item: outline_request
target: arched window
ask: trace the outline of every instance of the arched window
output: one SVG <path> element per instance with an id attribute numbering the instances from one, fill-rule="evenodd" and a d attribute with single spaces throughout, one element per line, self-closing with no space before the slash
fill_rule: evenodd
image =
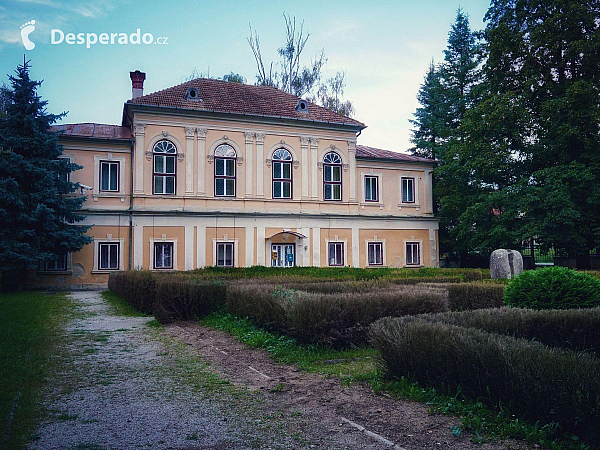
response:
<path id="1" fill-rule="evenodd" d="M 323 167 L 324 173 L 323 177 L 324 189 L 324 200 L 330 200 L 341 201 L 342 197 L 342 161 L 340 156 L 334 152 L 329 152 L 324 156 L 323 163 Z"/>
<path id="2" fill-rule="evenodd" d="M 278 149 L 273 153 L 272 162 L 273 194 L 273 198 L 292 198 L 292 157 L 289 151 L 285 149 Z"/>
<path id="3" fill-rule="evenodd" d="M 227 144 L 221 144 L 214 150 L 215 178 L 215 196 L 225 196 L 234 197 L 236 188 L 236 160 L 237 156 L 234 148 Z"/>
<path id="4" fill-rule="evenodd" d="M 153 146 L 153 194 L 160 194 L 174 195 L 176 183 L 176 163 L 177 151 L 175 146 L 171 141 L 165 140 L 160 140 Z"/>

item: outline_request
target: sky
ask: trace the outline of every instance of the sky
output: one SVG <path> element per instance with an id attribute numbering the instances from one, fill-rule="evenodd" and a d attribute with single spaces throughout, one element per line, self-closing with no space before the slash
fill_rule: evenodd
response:
<path id="1" fill-rule="evenodd" d="M 442 61 L 449 31 L 459 6 L 469 15 L 472 30 L 485 28 L 484 17 L 490 2 L 485 0 L 429 0 L 353 1 L 349 0 L 261 1 L 170 1 L 95 0 L 87 2 L 40 0 L 4 0 L 0 5 L 0 82 L 8 83 L 8 76 L 25 57 L 32 61 L 31 78 L 44 81 L 39 91 L 53 113 L 68 112 L 62 123 L 90 122 L 120 124 L 123 104 L 131 95 L 130 71 L 139 70 L 147 74 L 143 93 L 154 92 L 180 83 L 195 70 L 216 78 L 232 72 L 241 74 L 251 83 L 255 83 L 256 63 L 247 41 L 250 25 L 258 32 L 264 61 L 278 61 L 277 49 L 282 46 L 285 36 L 284 12 L 302 22 L 310 36 L 303 55 L 307 63 L 323 48 L 328 61 L 321 72 L 324 80 L 341 70 L 346 72 L 345 98 L 352 101 L 356 111 L 354 117 L 368 126 L 358 138 L 359 144 L 405 153 L 410 147 L 410 121 L 418 105 L 416 97 L 429 63 Z M 68 33 L 96 34 L 108 33 L 109 44 L 84 44 L 52 43 L 52 29 Z M 152 35 L 152 44 L 119 44 L 117 34 L 114 45 L 110 43 L 110 33 L 136 33 Z M 28 39 L 36 46 L 28 51 L 24 45 L 21 26 L 34 20 L 33 28 L 24 28 Z M 158 38 L 166 38 L 166 44 L 157 44 Z M 60 40 L 60 33 L 54 31 L 55 41 Z"/>

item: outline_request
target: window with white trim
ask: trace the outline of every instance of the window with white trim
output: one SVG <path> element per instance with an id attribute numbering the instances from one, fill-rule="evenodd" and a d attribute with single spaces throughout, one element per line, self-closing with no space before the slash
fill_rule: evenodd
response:
<path id="1" fill-rule="evenodd" d="M 378 176 L 365 176 L 365 201 L 370 202 L 379 202 L 378 185 Z"/>
<path id="2" fill-rule="evenodd" d="M 234 242 L 216 242 L 216 266 L 223 267 L 234 267 Z"/>
<path id="3" fill-rule="evenodd" d="M 369 242 L 368 245 L 368 266 L 379 265 L 383 265 L 383 242 Z"/>
<path id="4" fill-rule="evenodd" d="M 119 270 L 120 242 L 99 242 L 98 245 L 98 270 Z"/>
<path id="5" fill-rule="evenodd" d="M 420 265 L 420 242 L 406 242 L 406 265 Z"/>
<path id="6" fill-rule="evenodd" d="M 49 261 L 45 262 L 44 267 L 44 271 L 68 271 L 68 252 L 62 255 L 58 255 L 56 259 Z"/>
<path id="7" fill-rule="evenodd" d="M 154 242 L 154 269 L 173 269 L 173 242 Z"/>
<path id="8" fill-rule="evenodd" d="M 415 203 L 415 178 L 403 177 L 401 178 L 402 188 L 402 203 Z"/>
<path id="9" fill-rule="evenodd" d="M 273 153 L 272 160 L 273 198 L 292 198 L 292 156 L 288 150 L 284 149 L 278 149 Z"/>
<path id="10" fill-rule="evenodd" d="M 215 149 L 214 154 L 215 176 L 215 196 L 235 197 L 236 193 L 236 162 L 237 156 L 233 147 L 227 144 L 221 144 Z"/>
<path id="11" fill-rule="evenodd" d="M 174 144 L 168 140 L 160 140 L 153 147 L 153 194 L 174 195 L 176 191 L 176 168 L 177 150 Z"/>
<path id="12" fill-rule="evenodd" d="M 329 266 L 344 266 L 344 242 L 330 242 L 328 246 L 328 262 Z"/>
<path id="13" fill-rule="evenodd" d="M 119 192 L 119 185 L 120 163 L 117 161 L 100 161 L 100 192 Z"/>
<path id="14" fill-rule="evenodd" d="M 323 172 L 324 170 L 323 179 L 324 199 L 329 200 L 342 201 L 342 159 L 336 152 L 329 152 L 324 156 L 323 163 Z"/>

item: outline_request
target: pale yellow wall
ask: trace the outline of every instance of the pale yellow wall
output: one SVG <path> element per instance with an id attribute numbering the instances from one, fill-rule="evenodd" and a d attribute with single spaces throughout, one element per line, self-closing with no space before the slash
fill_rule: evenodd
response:
<path id="1" fill-rule="evenodd" d="M 405 262 L 405 257 L 406 241 L 420 241 L 422 250 L 421 259 L 421 265 L 427 267 L 431 266 L 431 256 L 428 230 L 388 230 L 364 229 L 359 231 L 360 261 L 360 267 L 366 267 L 367 259 L 367 247 L 366 240 L 371 240 L 380 242 L 385 241 L 384 249 L 387 267 L 397 268 L 406 267 Z"/>
<path id="2" fill-rule="evenodd" d="M 225 241 L 234 240 L 238 240 L 237 251 L 233 258 L 238 261 L 237 266 L 245 266 L 246 256 L 245 252 L 246 238 L 246 232 L 245 228 L 235 227 L 206 227 L 206 251 L 205 256 L 206 266 L 214 266 L 216 263 L 213 258 L 213 240 L 215 239 Z"/>
<path id="3" fill-rule="evenodd" d="M 184 270 L 185 266 L 185 228 L 173 226 L 167 227 L 159 227 L 145 226 L 143 229 L 143 269 L 153 269 L 150 265 L 150 238 L 154 238 L 157 242 L 161 240 L 164 233 L 166 242 L 177 238 L 177 270 Z"/>
<path id="4" fill-rule="evenodd" d="M 353 257 L 352 248 L 352 229 L 332 228 L 322 228 L 320 233 L 321 237 L 320 247 L 321 249 L 320 259 L 322 267 L 328 267 L 328 249 L 327 240 L 334 242 L 340 242 L 346 240 L 347 244 L 345 248 L 344 263 L 345 266 L 351 266 Z"/>

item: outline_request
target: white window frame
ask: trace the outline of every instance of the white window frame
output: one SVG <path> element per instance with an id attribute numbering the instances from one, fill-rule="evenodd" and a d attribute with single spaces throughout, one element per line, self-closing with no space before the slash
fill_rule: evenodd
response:
<path id="1" fill-rule="evenodd" d="M 100 198 L 111 198 L 109 197 L 120 198 L 120 202 L 124 202 L 126 197 L 125 190 L 125 171 L 126 157 L 116 157 L 110 152 L 105 155 L 94 155 L 94 184 L 92 192 L 92 198 L 95 203 Z M 119 170 L 118 191 L 100 191 L 100 161 L 115 162 L 119 162 Z"/>
<path id="2" fill-rule="evenodd" d="M 94 238 L 94 262 L 93 266 L 92 273 L 108 273 L 113 272 L 118 270 L 120 271 L 124 270 L 123 251 L 124 253 L 124 238 L 113 238 L 111 234 L 107 234 L 106 238 Z M 101 269 L 99 265 L 100 249 L 100 244 L 108 244 L 117 243 L 119 244 L 119 265 L 118 269 Z"/>
<path id="3" fill-rule="evenodd" d="M 234 267 L 239 267 L 239 251 L 238 240 L 237 238 L 233 239 L 228 238 L 225 234 L 222 238 L 213 238 L 213 254 L 212 265 L 216 268 L 217 260 L 217 243 L 233 243 L 234 259 Z M 224 267 L 229 267 L 228 265 Z"/>
<path id="4" fill-rule="evenodd" d="M 325 239 L 326 261 L 326 267 L 345 267 L 348 260 L 348 248 L 347 239 L 338 239 L 337 236 L 333 239 Z M 339 243 L 343 244 L 343 258 L 342 265 L 331 265 L 329 258 L 329 243 L 333 244 L 337 244 Z"/>
<path id="5" fill-rule="evenodd" d="M 383 267 L 387 267 L 387 262 L 386 239 L 378 239 L 376 236 L 371 239 L 366 239 L 365 242 L 366 255 L 365 256 L 365 267 L 376 267 L 380 268 Z M 382 252 L 382 264 L 371 264 L 369 260 L 369 244 L 381 244 Z"/>
<path id="6" fill-rule="evenodd" d="M 100 160 L 99 163 L 99 184 L 100 192 L 105 193 L 112 193 L 119 192 L 120 188 L 120 161 L 116 161 Z M 109 176 L 108 189 L 102 189 L 102 168 L 104 164 L 109 164 Z M 116 185 L 117 189 L 110 189 L 110 184 L 111 172 L 110 167 L 114 166 L 115 164 L 117 168 L 116 173 L 117 181 Z"/>
<path id="7" fill-rule="evenodd" d="M 419 197 L 419 182 L 422 178 L 423 172 L 421 171 L 402 171 L 404 172 L 398 175 L 399 199 L 398 207 L 401 209 L 402 207 L 415 208 L 417 211 L 420 210 Z M 402 190 L 403 180 L 405 178 L 413 178 L 414 193 L 414 202 L 403 202 Z"/>
<path id="8" fill-rule="evenodd" d="M 215 267 L 235 267 L 235 243 L 233 242 L 226 242 L 218 241 L 216 244 L 216 254 Z M 231 260 L 231 264 L 229 265 L 225 264 L 221 265 L 220 266 L 218 256 L 219 252 L 218 250 L 219 246 L 223 246 L 225 248 L 230 247 L 231 249 L 232 256 Z M 226 256 L 223 260 L 226 261 Z M 225 251 L 225 255 L 226 255 L 226 249 Z"/>
<path id="9" fill-rule="evenodd" d="M 405 267 L 423 267 L 423 239 L 417 239 L 411 238 L 413 239 L 404 239 L 404 259 Z M 418 244 L 419 250 L 419 262 L 416 264 L 409 264 L 407 256 L 407 244 Z"/>
<path id="10" fill-rule="evenodd" d="M 178 269 L 177 261 L 178 249 L 178 238 L 167 238 L 165 237 L 160 239 L 156 238 L 150 238 L 149 270 L 156 271 L 177 271 Z M 154 250 L 155 252 L 154 243 L 173 243 L 173 266 L 171 269 L 155 268 L 154 261 Z"/>

